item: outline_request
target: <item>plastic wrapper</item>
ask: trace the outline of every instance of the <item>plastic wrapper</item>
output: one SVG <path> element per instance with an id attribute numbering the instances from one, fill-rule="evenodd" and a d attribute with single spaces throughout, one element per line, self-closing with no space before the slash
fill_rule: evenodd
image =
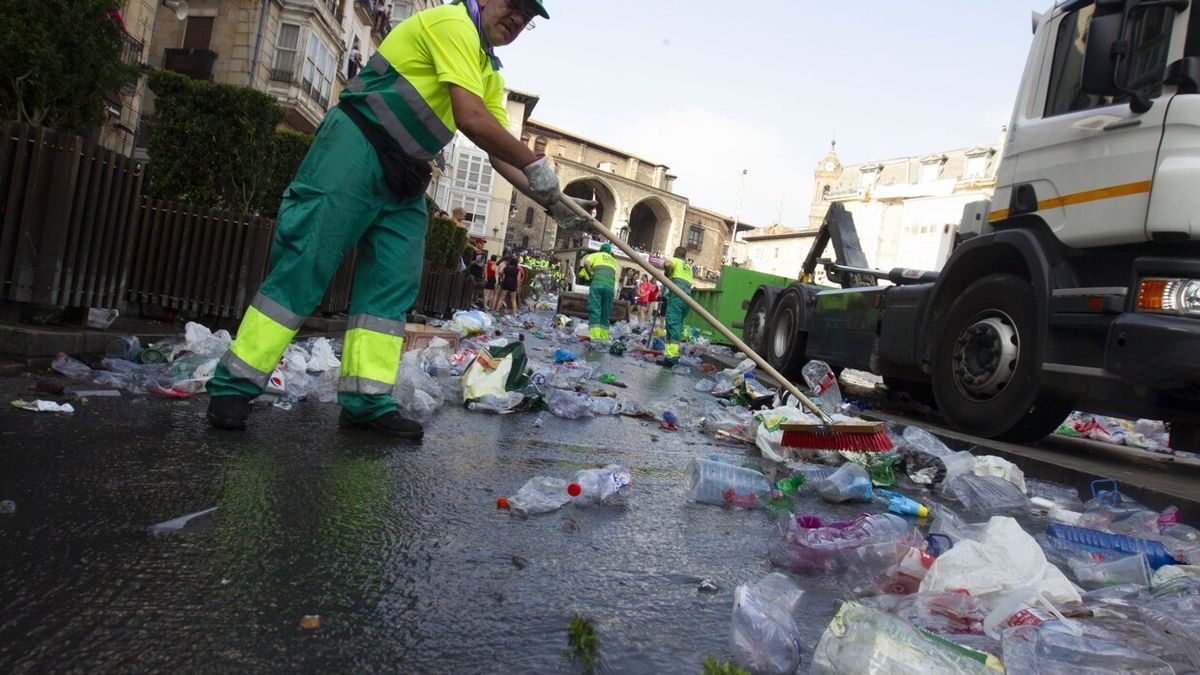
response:
<path id="1" fill-rule="evenodd" d="M 975 456 L 972 472 L 978 476 L 991 476 L 1001 478 L 1008 481 L 1018 488 L 1021 492 L 1025 492 L 1027 488 L 1023 472 L 1013 463 L 996 456 Z"/>
<path id="2" fill-rule="evenodd" d="M 220 357 L 231 345 L 232 339 L 227 330 L 219 330 L 214 333 L 204 325 L 190 321 L 185 327 L 184 336 L 184 348 L 193 354 Z"/>
<path id="3" fill-rule="evenodd" d="M 510 510 L 514 515 L 527 516 L 551 512 L 559 509 L 570 501 L 570 497 L 567 492 L 567 482 L 560 478 L 541 476 L 535 476 L 528 481 L 519 489 L 517 493 L 507 498 Z"/>
<path id="4" fill-rule="evenodd" d="M 437 380 L 426 373 L 421 365 L 421 350 L 406 352 L 401 359 L 392 393 L 392 397 L 398 404 L 404 413 L 419 420 L 428 419 L 434 411 L 445 403 L 445 396 Z"/>
<path id="5" fill-rule="evenodd" d="M 1103 673 L 1132 673 L 1140 675 L 1170 675 L 1176 672 L 1170 665 L 1158 658 L 1133 649 L 1121 643 L 1078 636 L 1044 627 L 1019 626 L 1005 631 L 1002 638 L 1003 658 L 1006 671 L 1013 673 L 1037 673 L 1041 675 L 1097 675 Z"/>
<path id="6" fill-rule="evenodd" d="M 119 359 L 106 358 L 101 361 L 107 370 L 97 373 L 93 382 L 99 385 L 121 389 L 136 394 L 144 394 L 152 388 L 169 388 L 172 383 L 166 364 L 137 364 Z"/>
<path id="7" fill-rule="evenodd" d="M 995 675 L 1000 665 L 994 658 L 959 645 L 952 644 L 920 631 L 910 624 L 893 615 L 853 602 L 845 602 L 822 636 L 814 652 L 810 673 L 814 675 L 903 674 L 920 673 Z"/>
<path id="8" fill-rule="evenodd" d="M 499 414 L 506 414 L 512 412 L 524 402 L 525 398 L 521 392 L 507 392 L 502 395 L 486 395 L 468 404 L 467 409 L 478 412 L 489 412 Z"/>
<path id="9" fill-rule="evenodd" d="M 982 634 L 984 620 L 988 614 L 987 606 L 978 599 L 965 592 L 918 593 L 903 595 L 882 595 L 861 599 L 862 604 L 889 612 L 917 627 L 932 633 L 943 635 Z"/>
<path id="10" fill-rule="evenodd" d="M 51 364 L 51 369 L 72 379 L 84 380 L 93 377 L 95 373 L 92 368 L 64 353 L 59 353 Z"/>
<path id="11" fill-rule="evenodd" d="M 1005 479 L 991 476 L 978 476 L 968 473 L 963 473 L 955 476 L 942 485 L 941 492 L 942 496 L 955 502 L 961 507 L 959 512 L 968 522 L 980 522 L 996 515 L 1004 515 L 1016 517 L 1027 515 L 1031 507 L 1029 500 L 1021 490 Z"/>
<path id="12" fill-rule="evenodd" d="M 1054 603 L 1078 602 L 1081 598 L 1076 588 L 1059 569 L 1050 563 L 1034 538 L 1024 531 L 1016 521 L 1007 517 L 992 517 L 982 531 L 978 540 L 965 540 L 956 542 L 953 548 L 937 558 L 922 581 L 920 587 L 921 592 L 937 592 L 964 590 L 984 600 L 992 599 L 1018 588 L 1029 587 L 1040 591 Z"/>
<path id="13" fill-rule="evenodd" d="M 727 407 L 711 406 L 706 409 L 701 424 L 702 429 L 718 437 L 729 437 L 749 443 L 753 442 L 750 431 L 754 421 L 752 412 L 744 408 L 738 407 Z"/>
<path id="14" fill-rule="evenodd" d="M 736 661 L 756 673 L 787 675 L 794 672 L 800 663 L 801 655 L 800 637 L 792 615 L 803 595 L 803 591 L 784 575 L 771 572 L 756 583 L 739 585 L 735 590 L 732 614 L 731 645 Z"/>
<path id="15" fill-rule="evenodd" d="M 1080 499 L 1078 492 L 1075 488 L 1056 482 L 1034 479 L 1027 479 L 1026 484 L 1027 494 L 1031 497 L 1038 497 L 1052 501 L 1064 510 L 1074 512 L 1083 512 L 1083 503 Z"/>
<path id="16" fill-rule="evenodd" d="M 494 323 L 494 319 L 489 313 L 476 310 L 455 312 L 450 322 L 445 326 L 449 329 L 455 330 L 463 337 L 489 332 Z"/>

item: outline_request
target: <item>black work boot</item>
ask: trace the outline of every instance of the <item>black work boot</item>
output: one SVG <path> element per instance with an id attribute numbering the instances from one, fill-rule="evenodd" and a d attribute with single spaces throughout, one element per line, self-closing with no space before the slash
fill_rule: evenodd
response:
<path id="1" fill-rule="evenodd" d="M 228 395 L 226 396 L 215 396 L 211 398 L 207 413 L 207 418 L 211 426 L 219 429 L 236 430 L 246 429 L 246 422 L 251 410 L 251 399 L 245 396 L 237 395 Z"/>
<path id="2" fill-rule="evenodd" d="M 369 430 L 381 435 L 402 440 L 418 441 L 423 438 L 423 427 L 419 423 L 405 418 L 398 412 L 394 410 L 364 422 L 350 422 L 344 410 L 338 423 L 344 428 Z"/>

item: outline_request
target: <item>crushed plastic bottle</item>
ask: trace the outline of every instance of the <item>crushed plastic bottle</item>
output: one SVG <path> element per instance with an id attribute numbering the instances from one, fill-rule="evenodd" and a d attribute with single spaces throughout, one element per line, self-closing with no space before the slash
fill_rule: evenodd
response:
<path id="1" fill-rule="evenodd" d="M 541 476 L 535 476 L 529 480 L 513 495 L 506 499 L 508 507 L 513 514 L 521 516 L 527 516 L 551 512 L 559 509 L 570 501 L 570 496 L 566 493 L 567 485 L 566 481 L 560 478 Z"/>
<path id="2" fill-rule="evenodd" d="M 620 502 L 626 494 L 625 490 L 631 483 L 631 475 L 625 467 L 617 464 L 611 464 L 601 469 L 587 469 L 576 472 L 566 487 L 566 491 L 575 505 L 602 504 L 611 504 Z"/>
<path id="3" fill-rule="evenodd" d="M 828 414 L 839 412 L 842 404 L 842 396 L 837 377 L 828 364 L 823 361 L 815 360 L 806 364 L 802 369 L 802 376 L 813 394 L 815 403 Z"/>
<path id="4" fill-rule="evenodd" d="M 592 406 L 592 397 L 585 393 L 563 390 L 553 390 L 549 395 L 547 402 L 550 410 L 555 416 L 567 419 L 580 419 L 596 416 Z"/>
<path id="5" fill-rule="evenodd" d="M 511 391 L 501 395 L 485 395 L 467 405 L 469 410 L 479 412 L 489 412 L 499 414 L 506 414 L 511 412 L 524 401 L 525 397 L 521 392 Z"/>

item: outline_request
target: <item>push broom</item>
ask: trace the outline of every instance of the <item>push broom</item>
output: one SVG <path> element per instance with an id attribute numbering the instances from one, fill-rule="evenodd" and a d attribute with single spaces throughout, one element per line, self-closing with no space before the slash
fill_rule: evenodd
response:
<path id="1" fill-rule="evenodd" d="M 786 423 L 780 426 L 784 430 L 783 447 L 817 450 L 880 452 L 889 450 L 894 446 L 887 434 L 883 423 L 858 420 L 850 422 L 836 422 L 831 418 L 796 387 L 688 294 L 684 292 L 659 269 L 652 266 L 649 262 L 568 196 L 562 195 L 560 199 L 573 213 L 589 221 L 592 227 L 670 291 L 682 299 L 698 314 L 759 368 L 780 383 L 783 388 L 822 421 L 818 424 Z"/>

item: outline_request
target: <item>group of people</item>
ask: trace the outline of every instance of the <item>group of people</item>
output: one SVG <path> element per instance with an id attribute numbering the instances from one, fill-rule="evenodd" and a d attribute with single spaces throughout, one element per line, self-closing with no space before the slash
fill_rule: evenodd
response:
<path id="1" fill-rule="evenodd" d="M 660 306 L 652 316 L 661 314 L 665 317 L 666 339 L 662 363 L 669 366 L 677 364 L 680 356 L 683 322 L 689 311 L 688 302 L 675 293 L 669 293 L 660 301 L 658 284 L 644 273 L 639 281 L 635 270 L 620 274 L 620 267 L 612 253 L 612 244 L 604 243 L 597 252 L 584 257 L 581 274 L 590 280 L 588 309 L 589 313 L 589 338 L 594 341 L 605 341 L 610 338 L 609 331 L 611 312 L 619 274 L 621 278 L 621 299 L 631 300 L 639 313 L 639 320 L 644 322 L 646 314 L 655 304 Z M 665 274 L 682 292 L 690 295 L 693 283 L 693 268 L 686 258 L 686 248 L 681 246 L 675 249 L 674 256 L 663 258 L 662 267 Z"/>

